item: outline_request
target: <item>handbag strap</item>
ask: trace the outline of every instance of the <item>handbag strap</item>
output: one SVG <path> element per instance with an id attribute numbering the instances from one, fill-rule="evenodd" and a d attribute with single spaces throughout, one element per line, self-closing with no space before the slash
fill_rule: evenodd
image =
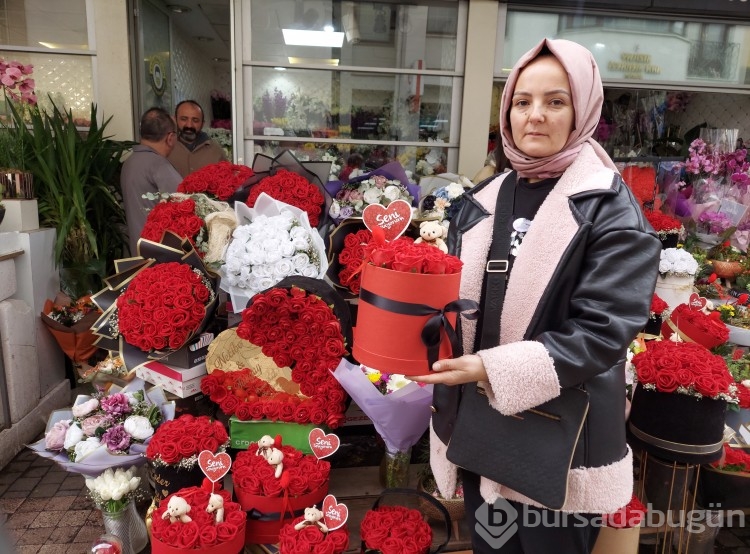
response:
<path id="1" fill-rule="evenodd" d="M 446 537 L 444 541 L 434 550 L 433 554 L 438 554 L 443 551 L 451 539 L 452 533 L 452 523 L 450 514 L 444 506 L 436 499 L 432 496 L 424 492 L 415 489 L 399 488 L 390 488 L 382 491 L 380 495 L 373 503 L 372 509 L 377 509 L 381 501 L 385 496 L 392 495 L 400 495 L 417 496 L 431 503 L 434 507 L 438 509 L 443 516 L 445 525 Z"/>
<path id="2" fill-rule="evenodd" d="M 494 347 L 499 344 L 500 326 L 500 318 L 503 306 L 509 270 L 510 235 L 508 231 L 511 218 L 514 210 L 517 173 L 513 171 L 503 181 L 497 196 L 492 240 L 487 263 L 485 267 L 481 335 L 479 339 L 479 350 Z"/>

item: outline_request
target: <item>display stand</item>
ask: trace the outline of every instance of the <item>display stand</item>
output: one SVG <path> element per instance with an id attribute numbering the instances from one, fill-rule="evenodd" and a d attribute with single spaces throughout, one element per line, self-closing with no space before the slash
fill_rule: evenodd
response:
<path id="1" fill-rule="evenodd" d="M 685 519 L 696 507 L 695 502 L 700 469 L 699 464 L 686 464 L 660 459 L 643 450 L 638 455 L 640 473 L 635 492 L 637 497 L 645 504 L 651 503 L 650 508 L 663 512 L 666 521 L 656 521 L 658 526 L 645 526 L 641 528 L 641 535 L 654 534 L 656 539 L 652 550 L 647 549 L 652 545 L 641 542 L 639 552 L 643 552 L 687 554 L 690 534 L 685 527 Z M 649 498 L 645 492 L 648 487 L 653 498 Z M 655 518 L 649 517 L 646 522 L 654 522 Z M 649 488 L 646 483 L 652 483 Z"/>

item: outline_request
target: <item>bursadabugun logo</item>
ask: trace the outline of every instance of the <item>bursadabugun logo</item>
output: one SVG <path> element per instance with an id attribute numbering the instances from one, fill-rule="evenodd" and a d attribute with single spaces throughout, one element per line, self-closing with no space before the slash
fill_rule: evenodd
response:
<path id="1" fill-rule="evenodd" d="M 490 547 L 494 549 L 500 549 L 518 530 L 518 523 L 517 525 L 518 512 L 508 501 L 503 498 L 498 498 L 493 504 L 483 503 L 475 512 L 475 517 L 476 521 L 475 528 L 476 533 L 485 540 Z"/>

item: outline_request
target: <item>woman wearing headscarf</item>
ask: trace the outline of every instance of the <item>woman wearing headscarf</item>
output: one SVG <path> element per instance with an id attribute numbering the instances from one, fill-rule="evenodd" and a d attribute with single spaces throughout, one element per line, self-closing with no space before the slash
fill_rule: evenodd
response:
<path id="1" fill-rule="evenodd" d="M 561 510 L 549 510 L 536 501 L 480 475 L 461 469 L 474 552 L 505 552 L 533 554 L 591 552 L 602 516 L 626 505 L 633 493 L 632 454 L 625 437 L 625 387 L 624 366 L 627 347 L 646 323 L 657 275 L 660 243 L 606 152 L 592 138 L 600 117 L 604 91 L 597 66 L 589 50 L 571 41 L 545 39 L 523 56 L 513 68 L 502 95 L 500 127 L 504 151 L 514 171 L 502 174 L 472 189 L 451 226 L 448 246 L 464 261 L 460 296 L 484 304 L 483 284 L 488 266 L 497 198 L 503 186 L 514 187 L 510 235 L 509 271 L 497 345 L 479 348 L 477 338 L 482 335 L 481 321 L 462 321 L 463 356 L 436 362 L 430 375 L 413 379 L 434 384 L 459 385 L 478 382 L 484 389 L 490 406 L 507 417 L 557 398 L 565 387 L 580 387 L 589 394 L 589 408 L 569 470 L 565 500 Z M 502 497 L 516 510 L 517 530 L 494 542 L 476 526 L 475 512 Z M 454 417 L 437 405 L 431 429 L 431 463 L 441 495 L 452 497 L 458 469 L 446 459 L 446 442 L 435 432 L 441 417 Z M 535 459 L 518 460 L 534 478 Z M 568 467 L 569 460 L 551 450 L 548 455 Z M 487 424 L 486 441 L 492 440 L 492 427 Z"/>

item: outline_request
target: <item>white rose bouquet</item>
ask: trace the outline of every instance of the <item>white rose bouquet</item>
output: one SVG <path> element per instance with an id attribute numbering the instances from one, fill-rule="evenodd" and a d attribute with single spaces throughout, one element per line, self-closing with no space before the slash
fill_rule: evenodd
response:
<path id="1" fill-rule="evenodd" d="M 685 250 L 680 248 L 666 248 L 661 251 L 659 269 L 659 273 L 663 276 L 668 275 L 674 275 L 682 277 L 690 276 L 694 276 L 699 268 L 699 264 L 691 254 Z"/>
<path id="2" fill-rule="evenodd" d="M 236 215 L 240 224 L 234 231 L 225 258 L 225 262 L 220 269 L 221 278 L 220 287 L 231 295 L 233 309 L 237 312 L 242 311 L 250 298 L 255 294 L 269 288 L 288 276 L 302 276 L 312 278 L 323 278 L 328 266 L 323 239 L 311 226 L 304 211 L 276 200 L 263 193 L 257 198 L 254 209 L 240 203 L 235 204 Z"/>

